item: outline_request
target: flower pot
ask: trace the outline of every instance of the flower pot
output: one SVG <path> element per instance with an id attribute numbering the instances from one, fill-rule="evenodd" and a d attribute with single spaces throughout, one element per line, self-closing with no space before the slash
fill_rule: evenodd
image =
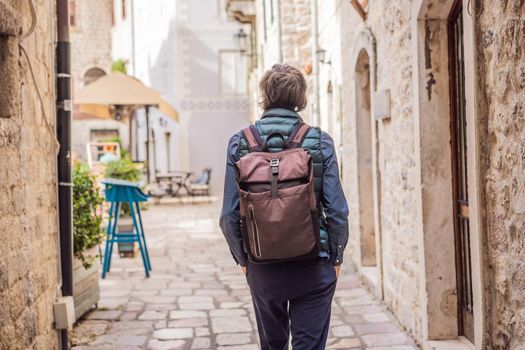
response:
<path id="1" fill-rule="evenodd" d="M 92 264 L 87 270 L 79 259 L 74 258 L 73 265 L 73 292 L 75 311 L 75 320 L 77 320 L 81 317 L 95 305 L 97 304 L 100 299 L 99 276 L 99 261 L 97 256 L 99 253 L 98 246 L 91 248 L 85 252 L 85 256 L 92 256 L 97 258 L 93 258 Z"/>
<path id="2" fill-rule="evenodd" d="M 120 257 L 133 258 L 138 250 L 138 246 L 136 242 L 132 242 L 128 243 L 118 243 L 118 252 Z M 117 232 L 133 232 L 133 225 L 131 217 L 123 217 L 119 219 L 117 227 Z"/>

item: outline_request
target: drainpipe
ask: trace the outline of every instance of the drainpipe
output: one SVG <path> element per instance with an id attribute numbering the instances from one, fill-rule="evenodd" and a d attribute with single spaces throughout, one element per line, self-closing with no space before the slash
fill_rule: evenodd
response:
<path id="1" fill-rule="evenodd" d="M 135 138 L 134 142 L 135 154 L 135 160 L 140 160 L 139 155 L 139 124 L 138 117 L 135 110 L 134 114 L 135 114 L 134 118 L 135 130 Z M 131 141 L 130 144 L 130 150 L 132 146 L 132 145 Z"/>
<path id="2" fill-rule="evenodd" d="M 311 0 L 311 12 L 312 30 L 311 34 L 312 38 L 312 88 L 313 92 L 312 111 L 312 125 L 317 126 L 319 125 L 319 60 L 318 53 L 319 49 L 318 38 L 318 21 L 317 0 Z"/>
<path id="3" fill-rule="evenodd" d="M 133 76 L 137 77 L 136 68 L 136 55 L 135 32 L 135 13 L 134 9 L 135 7 L 134 0 L 130 0 L 130 15 L 131 39 L 131 56 L 132 70 Z M 136 153 L 135 157 L 138 157 L 138 121 L 136 117 L 135 110 L 130 115 L 128 120 L 129 126 L 129 134 L 128 147 L 132 160 L 137 158 L 133 158 L 132 142 L 133 140 L 133 122 L 134 116 L 136 125 L 135 132 Z"/>
<path id="4" fill-rule="evenodd" d="M 150 171 L 151 167 L 150 158 L 150 118 L 149 114 L 150 106 L 146 104 L 145 108 L 146 130 L 146 140 L 145 142 L 146 146 L 146 150 L 147 180 L 147 184 L 150 184 L 151 176 Z"/>
<path id="5" fill-rule="evenodd" d="M 60 250 L 60 261 L 62 284 L 62 296 L 73 296 L 73 246 L 72 223 L 72 184 L 71 161 L 71 57 L 70 53 L 68 0 L 56 0 L 57 28 L 56 63 L 56 95 L 57 111 L 56 118 L 57 136 L 60 147 L 57 161 L 58 189 L 59 230 Z M 61 349 L 69 349 L 67 330 L 60 330 Z"/>

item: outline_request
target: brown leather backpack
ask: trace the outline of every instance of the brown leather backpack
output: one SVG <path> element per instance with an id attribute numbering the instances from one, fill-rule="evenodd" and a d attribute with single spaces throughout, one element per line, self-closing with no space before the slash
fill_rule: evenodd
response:
<path id="1" fill-rule="evenodd" d="M 269 153 L 267 142 L 271 137 L 280 137 L 285 140 L 284 136 L 278 133 L 270 134 L 264 143 L 255 126 L 251 125 L 241 131 L 251 151 L 236 162 L 237 180 L 240 199 L 240 210 L 243 239 L 250 261 L 257 263 L 265 263 L 295 260 L 316 256 L 319 252 L 320 240 L 318 213 L 314 190 L 312 158 L 306 149 L 300 148 L 311 127 L 303 123 L 297 123 L 289 137 L 284 141 L 282 151 Z"/>

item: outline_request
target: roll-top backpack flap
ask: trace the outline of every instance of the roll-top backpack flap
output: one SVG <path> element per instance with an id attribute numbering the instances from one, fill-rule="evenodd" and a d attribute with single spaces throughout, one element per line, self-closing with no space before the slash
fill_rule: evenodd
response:
<path id="1" fill-rule="evenodd" d="M 277 164 L 278 170 L 278 182 L 310 177 L 311 168 L 311 157 L 306 150 L 299 148 L 293 149 L 275 153 L 263 152 L 259 152 L 251 153 L 241 158 L 236 164 L 239 174 L 239 181 L 243 183 L 250 183 L 265 182 L 269 180 L 269 175 L 271 171 L 271 164 Z"/>
<path id="2" fill-rule="evenodd" d="M 268 173 L 265 169 L 273 160 L 274 164 L 279 164 L 279 172 L 278 181 L 284 181 L 306 177 L 310 174 L 311 162 L 311 157 L 306 150 L 299 148 L 311 128 L 311 127 L 303 123 L 299 123 L 294 126 L 291 134 L 284 143 L 284 151 L 272 153 L 268 151 L 267 141 L 273 136 L 278 135 L 284 139 L 282 135 L 278 133 L 274 133 L 268 136 L 266 142 L 263 142 L 254 125 L 245 128 L 242 132 L 249 145 L 250 153 L 240 159 L 237 163 L 237 167 L 240 172 L 240 182 L 266 182 Z"/>
<path id="3" fill-rule="evenodd" d="M 237 172 L 241 214 L 243 225 L 242 230 L 244 243 L 251 261 L 257 263 L 265 263 L 294 260 L 316 256 L 320 246 L 319 227 L 313 181 L 313 162 L 309 152 L 299 147 L 310 127 L 303 124 L 295 127 L 285 143 L 287 149 L 277 152 L 265 152 L 266 149 L 255 128 L 250 127 L 243 130 L 244 136 L 252 151 L 238 160 L 235 164 Z"/>

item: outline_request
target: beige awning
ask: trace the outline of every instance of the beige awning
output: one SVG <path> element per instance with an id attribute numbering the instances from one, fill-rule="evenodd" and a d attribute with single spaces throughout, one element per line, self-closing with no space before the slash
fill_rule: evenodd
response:
<path id="1" fill-rule="evenodd" d="M 102 77 L 87 86 L 76 94 L 74 98 L 74 103 L 80 105 L 80 110 L 101 117 L 108 118 L 111 114 L 108 107 L 112 105 L 154 106 L 160 109 L 163 114 L 177 121 L 179 120 L 177 111 L 166 101 L 162 97 L 157 91 L 146 86 L 140 80 L 122 73 L 117 72 Z"/>

